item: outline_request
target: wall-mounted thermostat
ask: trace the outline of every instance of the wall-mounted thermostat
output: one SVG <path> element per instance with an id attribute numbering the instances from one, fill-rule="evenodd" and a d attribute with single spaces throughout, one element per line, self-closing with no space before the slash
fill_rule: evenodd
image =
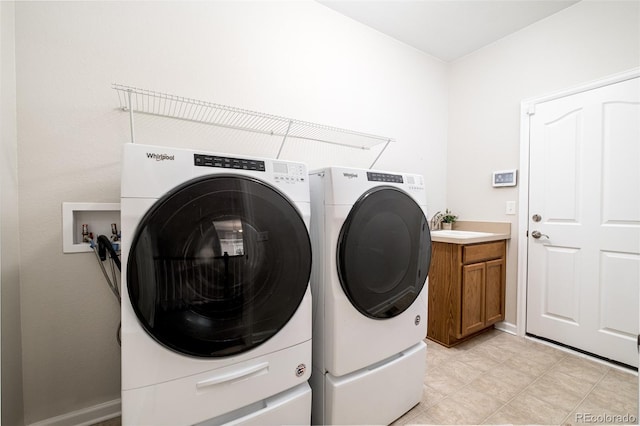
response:
<path id="1" fill-rule="evenodd" d="M 517 169 L 509 170 L 497 171 L 493 172 L 493 177 L 492 181 L 493 187 L 497 187 L 516 186 L 517 182 L 516 179 L 517 173 Z"/>

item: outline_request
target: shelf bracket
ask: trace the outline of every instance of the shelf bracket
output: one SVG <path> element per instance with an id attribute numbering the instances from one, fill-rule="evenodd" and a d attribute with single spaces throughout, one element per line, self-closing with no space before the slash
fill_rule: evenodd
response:
<path id="1" fill-rule="evenodd" d="M 128 98 L 128 109 L 130 122 L 131 142 L 133 145 L 135 142 L 134 129 L 134 125 L 133 110 L 131 100 L 132 92 L 131 88 L 127 90 Z"/>
<path id="2" fill-rule="evenodd" d="M 384 152 L 390 143 L 392 139 L 388 139 L 380 152 L 376 157 L 369 168 L 373 170 L 374 166 L 378 160 Z"/>
<path id="3" fill-rule="evenodd" d="M 279 150 L 277 154 L 276 159 L 280 159 L 280 156 L 282 152 L 283 148 L 291 127 L 293 121 L 291 120 L 289 120 L 287 128 L 282 140 Z"/>

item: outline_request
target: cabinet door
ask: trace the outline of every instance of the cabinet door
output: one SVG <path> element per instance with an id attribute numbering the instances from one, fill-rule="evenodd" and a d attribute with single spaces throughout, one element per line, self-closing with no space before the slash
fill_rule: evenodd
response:
<path id="1" fill-rule="evenodd" d="M 461 294 L 461 320 L 458 338 L 471 334 L 484 328 L 485 326 L 485 287 L 486 265 L 482 262 L 463 266 Z"/>
<path id="2" fill-rule="evenodd" d="M 485 310 L 486 318 L 485 325 L 488 326 L 504 319 L 504 291 L 503 278 L 505 271 L 505 266 L 504 259 L 499 259 L 486 262 L 485 293 Z"/>

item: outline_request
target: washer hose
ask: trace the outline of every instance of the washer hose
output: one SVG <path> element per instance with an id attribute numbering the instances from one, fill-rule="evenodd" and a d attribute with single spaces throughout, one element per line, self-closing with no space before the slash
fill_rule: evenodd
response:
<path id="1" fill-rule="evenodd" d="M 118 288 L 118 275 L 115 270 L 114 265 L 117 267 L 118 271 L 121 271 L 121 262 L 119 257 L 110 240 L 104 235 L 100 235 L 97 239 L 97 245 L 95 241 L 91 240 L 90 245 L 97 259 L 104 276 L 110 289 L 118 301 L 118 303 L 121 303 L 121 299 L 120 292 Z M 107 258 L 107 252 L 109 252 L 109 256 L 111 259 L 111 274 L 111 279 L 103 263 Z M 119 323 L 116 335 L 116 340 L 121 347 L 121 323 Z"/>
<path id="2" fill-rule="evenodd" d="M 97 239 L 98 245 L 98 253 L 102 261 L 106 260 L 106 251 L 108 251 L 111 258 L 114 262 L 119 271 L 121 271 L 121 261 L 112 245 L 111 241 L 104 235 L 99 235 Z"/>

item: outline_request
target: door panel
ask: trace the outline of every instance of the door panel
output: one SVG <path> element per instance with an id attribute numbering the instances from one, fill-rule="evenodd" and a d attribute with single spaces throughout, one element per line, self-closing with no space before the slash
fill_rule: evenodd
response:
<path id="1" fill-rule="evenodd" d="M 578 222 L 578 205 L 576 201 L 577 191 L 576 191 L 580 177 L 579 163 L 577 154 L 582 143 L 582 136 L 581 132 L 583 112 L 579 109 L 545 124 L 545 135 L 543 140 L 544 146 L 542 158 L 546 167 L 543 179 L 544 190 L 543 194 L 546 211 L 547 222 Z"/>
<path id="2" fill-rule="evenodd" d="M 601 274 L 599 282 L 600 296 L 600 319 L 599 328 L 603 332 L 616 334 L 626 338 L 635 338 L 636 329 L 633 323 L 628 320 L 637 314 L 638 287 L 637 283 L 640 282 L 640 255 L 634 254 L 607 252 L 601 252 Z"/>
<path id="3" fill-rule="evenodd" d="M 462 305 L 461 310 L 461 324 L 460 337 L 467 335 L 484 328 L 485 312 L 485 298 L 484 287 L 486 270 L 485 263 L 466 265 L 463 268 L 461 300 Z"/>
<path id="4" fill-rule="evenodd" d="M 580 261 L 580 249 L 561 247 L 549 247 L 545 247 L 546 263 L 546 270 L 554 272 L 548 274 L 543 282 L 544 305 L 541 313 L 543 316 L 573 323 L 577 325 L 579 321 L 579 287 L 580 277 L 578 276 Z"/>
<path id="5" fill-rule="evenodd" d="M 637 139 L 632 139 L 640 133 L 640 105 L 631 103 L 612 102 L 604 104 L 603 119 L 603 174 L 602 178 L 603 188 L 603 223 L 608 224 L 623 223 L 640 225 L 640 197 L 628 197 L 629 193 L 640 194 L 640 168 L 638 168 L 638 158 L 640 158 L 640 144 Z"/>
<path id="6" fill-rule="evenodd" d="M 488 325 L 504 319 L 504 313 L 502 308 L 504 304 L 503 302 L 504 298 L 502 282 L 502 278 L 505 273 L 503 259 L 486 262 L 486 274 L 485 297 L 485 325 Z"/>
<path id="7" fill-rule="evenodd" d="M 537 104 L 530 118 L 529 214 L 527 308 L 527 332 L 634 366 L 638 365 L 635 337 L 638 333 L 638 288 L 640 281 L 640 126 L 640 86 L 638 78 Z M 534 214 L 543 218 L 538 223 L 532 220 Z M 540 231 L 540 238 L 533 238 L 532 231 Z"/>

